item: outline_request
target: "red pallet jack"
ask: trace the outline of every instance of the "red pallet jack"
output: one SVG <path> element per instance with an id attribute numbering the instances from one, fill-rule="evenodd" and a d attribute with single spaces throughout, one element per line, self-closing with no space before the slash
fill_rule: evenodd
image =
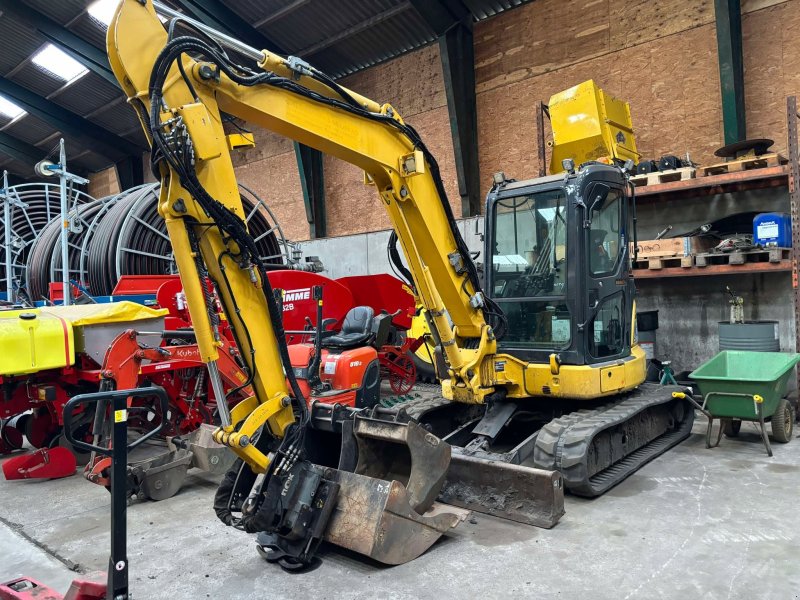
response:
<path id="1" fill-rule="evenodd" d="M 106 583 L 75 579 L 64 596 L 34 579 L 23 577 L 0 584 L 0 600 L 128 600 L 127 524 L 126 520 L 127 498 L 127 476 L 128 452 L 158 433 L 164 425 L 163 420 L 153 429 L 129 444 L 127 438 L 127 411 L 129 398 L 156 398 L 161 415 L 167 415 L 169 399 L 165 390 L 160 387 L 152 386 L 130 390 L 103 391 L 76 396 L 70 399 L 64 408 L 64 429 L 66 438 L 74 447 L 111 457 L 111 548 Z M 74 437 L 72 414 L 79 405 L 100 403 L 99 410 L 104 411 L 110 407 L 113 415 L 112 448 L 91 445 Z"/>

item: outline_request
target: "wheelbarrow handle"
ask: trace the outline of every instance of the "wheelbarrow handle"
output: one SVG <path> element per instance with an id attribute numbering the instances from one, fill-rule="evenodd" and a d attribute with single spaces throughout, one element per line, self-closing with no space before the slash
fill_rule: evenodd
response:
<path id="1" fill-rule="evenodd" d="M 704 408 L 705 401 L 702 406 L 694 399 L 693 394 L 691 388 L 686 388 L 686 392 L 673 392 L 672 395 L 673 398 L 684 399 L 690 402 L 695 408 L 703 413 L 707 418 L 711 419 L 712 417 L 709 411 Z"/>
<path id="2" fill-rule="evenodd" d="M 160 404 L 162 419 L 154 429 L 146 433 L 127 446 L 128 450 L 135 448 L 161 431 L 164 425 L 164 418 L 168 411 L 169 398 L 163 387 L 157 386 L 150 386 L 125 390 L 114 390 L 83 394 L 72 397 L 63 408 L 64 434 L 69 443 L 75 447 L 90 452 L 94 452 L 111 457 L 112 449 L 94 445 L 74 438 L 72 425 L 74 409 L 79 405 L 95 403 L 101 403 L 107 405 L 120 398 L 129 398 L 156 397 Z"/>

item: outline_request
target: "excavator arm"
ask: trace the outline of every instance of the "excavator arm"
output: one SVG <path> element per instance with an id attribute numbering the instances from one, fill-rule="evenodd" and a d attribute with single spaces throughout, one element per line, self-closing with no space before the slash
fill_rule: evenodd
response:
<path id="1" fill-rule="evenodd" d="M 159 210 L 166 222 L 203 359 L 209 363 L 213 382 L 220 339 L 205 282 L 207 278 L 214 282 L 250 373 L 255 396 L 223 417 L 218 437 L 257 471 L 266 470 L 268 457 L 249 442 L 265 422 L 276 437 L 283 438 L 294 422 L 293 408 L 304 411 L 290 369 L 286 369 L 289 386 L 283 376 L 286 360 L 279 309 L 243 222 L 244 216 L 223 124 L 223 113 L 238 117 L 358 166 L 365 171 L 365 180 L 376 188 L 400 241 L 420 300 L 430 315 L 449 368 L 442 390 L 447 398 L 470 403 L 480 403 L 495 390 L 482 365 L 496 350 L 495 334 L 487 319 L 493 313 L 479 287 L 478 278 L 445 196 L 436 161 L 417 134 L 388 103 L 381 105 L 343 88 L 299 59 L 282 57 L 235 43 L 228 44 L 248 56 L 244 65 L 227 56 L 230 49 L 205 36 L 190 37 L 171 34 L 176 18 L 165 29 L 150 1 L 123 0 L 108 30 L 109 61 L 152 143 L 154 157 L 162 182 Z"/>

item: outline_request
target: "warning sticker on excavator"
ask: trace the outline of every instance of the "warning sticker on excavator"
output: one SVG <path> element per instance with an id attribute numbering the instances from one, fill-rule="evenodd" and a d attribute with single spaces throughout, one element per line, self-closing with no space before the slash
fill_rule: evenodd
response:
<path id="1" fill-rule="evenodd" d="M 128 410 L 124 409 L 122 410 L 118 410 L 114 411 L 114 421 L 115 423 L 126 422 L 127 420 L 127 411 Z"/>

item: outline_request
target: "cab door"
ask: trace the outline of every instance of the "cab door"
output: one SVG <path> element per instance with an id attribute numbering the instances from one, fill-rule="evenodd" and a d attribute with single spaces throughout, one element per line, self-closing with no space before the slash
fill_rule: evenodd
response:
<path id="1" fill-rule="evenodd" d="M 629 241 L 627 233 L 627 199 L 624 188 L 621 183 L 606 181 L 589 181 L 586 187 L 587 193 L 583 194 L 586 217 L 583 224 L 584 316 L 581 325 L 586 364 L 601 363 L 628 356 L 630 352 L 631 309 L 633 300 L 633 282 L 630 277 L 628 250 Z"/>

